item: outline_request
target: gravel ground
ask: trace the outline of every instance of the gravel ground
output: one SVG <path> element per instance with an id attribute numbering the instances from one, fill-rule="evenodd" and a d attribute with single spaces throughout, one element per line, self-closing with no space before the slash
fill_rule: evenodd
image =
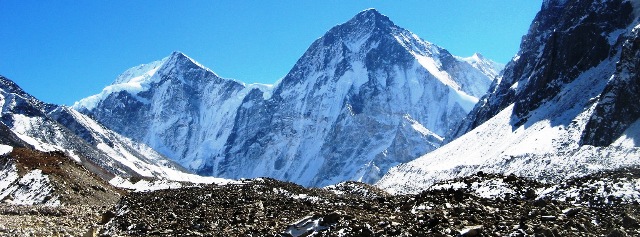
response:
<path id="1" fill-rule="evenodd" d="M 79 205 L 60 207 L 30 206 L 0 205 L 0 206 L 0 236 L 83 236 L 94 228 L 100 228 L 99 223 L 102 217 L 102 213 L 105 213 L 111 207 L 103 206 L 97 206 Z"/>
<path id="2" fill-rule="evenodd" d="M 378 189 L 363 190 L 367 185 L 342 185 L 337 188 L 325 189 L 308 189 L 295 184 L 268 179 L 249 181 L 242 185 L 208 186 L 141 193 L 131 193 L 123 198 L 112 212 L 115 216 L 102 230 L 104 234 L 140 236 L 155 235 L 222 236 L 612 236 L 640 236 L 640 207 L 637 202 L 596 202 L 586 200 L 599 196 L 583 191 L 578 202 L 536 197 L 534 189 L 545 188 L 543 184 L 511 176 L 480 175 L 457 181 L 471 183 L 499 179 L 511 188 L 513 194 L 489 198 L 479 197 L 476 192 L 469 189 L 448 189 L 428 190 L 415 195 L 392 196 L 380 194 Z M 592 178 L 571 181 L 579 185 L 591 182 Z M 635 180 L 637 173 L 624 173 Z M 349 186 L 358 189 L 349 192 Z"/>

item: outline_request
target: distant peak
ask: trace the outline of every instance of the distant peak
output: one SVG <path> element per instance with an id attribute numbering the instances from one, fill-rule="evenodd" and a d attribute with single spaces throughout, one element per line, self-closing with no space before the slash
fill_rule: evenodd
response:
<path id="1" fill-rule="evenodd" d="M 483 60 L 486 58 L 480 53 L 477 52 L 473 54 L 472 57 L 477 59 L 479 60 Z"/>

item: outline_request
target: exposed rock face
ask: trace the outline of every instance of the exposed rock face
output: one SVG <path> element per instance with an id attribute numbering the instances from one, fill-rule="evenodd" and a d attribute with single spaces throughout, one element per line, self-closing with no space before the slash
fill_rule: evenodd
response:
<path id="1" fill-rule="evenodd" d="M 600 96 L 598 103 L 594 110 L 582 136 L 581 144 L 600 146 L 609 146 L 630 126 L 640 118 L 640 81 L 640 28 L 636 26 L 625 38 L 621 38 L 618 40 L 624 40 L 622 47 L 620 59 L 616 65 L 616 72 L 610 80 Z M 640 145 L 640 140 L 635 142 Z"/>
<path id="2" fill-rule="evenodd" d="M 484 96 L 452 135 L 446 145 L 437 150 L 391 170 L 379 183 L 381 187 L 400 192 L 415 192 L 440 180 L 472 174 L 479 171 L 505 174 L 512 173 L 522 176 L 550 181 L 557 181 L 598 171 L 640 164 L 640 128 L 638 104 L 634 102 L 638 97 L 638 76 L 635 69 L 638 63 L 637 33 L 640 22 L 635 1 L 609 0 L 605 1 L 546 1 L 532 24 L 528 34 L 523 37 L 520 51 L 506 67 L 502 76 L 495 80 L 488 94 Z"/>
<path id="3" fill-rule="evenodd" d="M 486 236 L 498 234 L 505 236 L 600 236 L 612 233 L 624 233 L 631 236 L 639 234 L 637 226 L 640 213 L 638 207 L 639 193 L 631 187 L 639 182 L 638 169 L 627 169 L 573 180 L 562 186 L 551 186 L 513 176 L 503 176 L 482 174 L 438 184 L 431 189 L 412 195 L 392 196 L 377 192 L 361 192 L 377 190 L 364 184 L 352 183 L 336 185 L 344 193 L 336 194 L 336 187 L 326 189 L 308 189 L 294 184 L 268 179 L 246 180 L 244 184 L 157 191 L 146 193 L 132 193 L 125 197 L 111 213 L 118 213 L 102 229 L 102 234 L 117 235 L 196 235 L 239 236 L 257 235 L 263 236 Z M 591 192 L 591 188 L 608 190 L 612 193 Z M 623 189 L 628 193 L 620 195 Z"/>
<path id="4" fill-rule="evenodd" d="M 423 40 L 414 34 L 397 26 L 385 16 L 370 8 L 358 14 L 352 19 L 329 30 L 325 35 L 314 42 L 284 78 L 272 88 L 255 85 L 247 85 L 221 78 L 180 53 L 175 53 L 165 59 L 128 70 L 100 94 L 78 102 L 75 107 L 115 130 L 136 140 L 147 144 L 188 168 L 201 174 L 230 178 L 246 178 L 266 176 L 313 186 L 322 186 L 346 180 L 357 180 L 370 183 L 376 181 L 392 166 L 409 160 L 439 147 L 445 133 L 467 114 L 479 97 L 485 93 L 501 66 L 479 55 L 468 58 L 455 57 L 444 49 Z"/>
<path id="5" fill-rule="evenodd" d="M 490 93 L 483 97 L 470 114 L 463 125 L 448 140 L 453 140 L 488 120 L 510 105 L 514 104 L 513 117 L 513 125 L 517 127 L 527 122 L 531 112 L 537 109 L 540 105 L 558 95 L 562 88 L 578 78 L 582 74 L 589 69 L 595 67 L 607 58 L 619 58 L 621 39 L 625 37 L 624 31 L 630 31 L 630 26 L 635 19 L 631 2 L 622 0 L 601 2 L 581 1 L 567 3 L 563 1 L 547 1 L 535 18 L 528 33 L 523 37 L 520 52 L 506 67 L 501 77 L 491 86 Z M 603 81 L 610 79 L 602 77 Z"/>

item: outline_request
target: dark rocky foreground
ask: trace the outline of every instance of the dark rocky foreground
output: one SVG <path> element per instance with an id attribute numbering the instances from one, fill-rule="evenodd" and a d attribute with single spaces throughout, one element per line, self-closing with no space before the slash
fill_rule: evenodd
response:
<path id="1" fill-rule="evenodd" d="M 9 188 L 0 193 L 0 236 L 81 236 L 86 233 L 90 233 L 99 227 L 96 222 L 101 218 L 101 214 L 112 208 L 127 191 L 118 189 L 106 182 L 83 166 L 77 163 L 62 152 L 42 152 L 23 147 L 14 147 L 11 153 L 4 155 L 0 155 L 0 182 L 4 181 Z M 17 167 L 17 174 L 21 177 L 34 170 L 40 170 L 42 174 L 47 176 L 48 181 L 43 183 L 14 181 L 8 184 L 5 175 L 10 175 L 12 166 Z M 47 197 L 33 205 L 12 205 L 11 186 L 16 187 L 16 192 L 27 199 L 38 200 L 35 196 L 42 195 Z M 47 200 L 58 200 L 57 204 L 52 204 Z M 4 134 L 0 134 L 1 141 Z"/>
<path id="2" fill-rule="evenodd" d="M 268 179 L 247 180 L 242 184 L 221 186 L 211 185 L 200 187 L 130 194 L 123 197 L 117 206 L 103 215 L 104 226 L 100 232 L 104 235 L 135 235 L 242 236 L 459 236 L 640 236 L 640 209 L 637 199 L 632 198 L 640 189 L 638 185 L 639 172 L 635 168 L 613 172 L 603 173 L 574 180 L 556 186 L 546 185 L 512 176 L 507 177 L 481 174 L 441 184 L 437 188 L 414 195 L 392 196 L 370 186 L 354 182 L 323 189 L 308 189 L 294 184 Z M 614 191 L 632 184 L 626 196 L 608 194 L 606 190 Z"/>

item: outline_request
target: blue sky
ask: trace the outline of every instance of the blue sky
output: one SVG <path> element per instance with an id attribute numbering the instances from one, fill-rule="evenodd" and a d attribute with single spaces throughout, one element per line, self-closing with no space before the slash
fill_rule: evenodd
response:
<path id="1" fill-rule="evenodd" d="M 181 51 L 225 78 L 232 78 L 249 83 L 257 82 L 270 84 L 284 76 L 312 42 L 334 26 L 348 20 L 363 9 L 374 8 L 386 15 L 396 24 L 415 33 L 424 39 L 447 49 L 454 55 L 469 56 L 476 51 L 498 62 L 506 63 L 517 52 L 521 39 L 541 5 L 541 0 L 469 0 L 359 1 L 329 0 L 325 1 L 293 0 L 268 1 L 264 0 L 170 1 L 161 0 L 111 1 L 103 0 L 83 1 L 61 0 L 52 1 L 26 0 L 0 0 L 0 74 L 13 80 L 29 93 L 46 102 L 70 105 L 75 101 L 99 92 L 127 68 L 165 58 L 173 51 Z"/>

